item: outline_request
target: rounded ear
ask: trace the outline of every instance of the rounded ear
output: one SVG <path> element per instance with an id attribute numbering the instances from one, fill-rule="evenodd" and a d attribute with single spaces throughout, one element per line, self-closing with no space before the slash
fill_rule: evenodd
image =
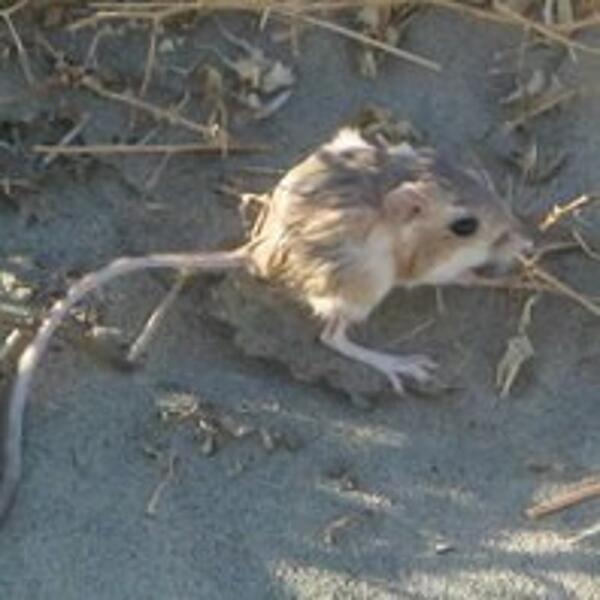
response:
<path id="1" fill-rule="evenodd" d="M 383 204 L 385 215 L 395 220 L 399 220 L 403 223 L 408 223 L 418 218 L 428 210 L 430 203 L 427 193 L 426 186 L 421 182 L 406 182 L 389 191 L 384 197 Z"/>

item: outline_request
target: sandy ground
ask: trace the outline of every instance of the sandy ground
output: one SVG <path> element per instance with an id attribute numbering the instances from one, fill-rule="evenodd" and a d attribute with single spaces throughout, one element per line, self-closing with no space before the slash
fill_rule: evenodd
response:
<path id="1" fill-rule="evenodd" d="M 543 297 L 536 306 L 530 333 L 536 352 L 509 398 L 500 400 L 494 389 L 494 370 L 507 338 L 514 333 L 525 296 L 478 290 L 449 290 L 445 295 L 446 312 L 438 313 L 431 290 L 393 296 L 387 306 L 400 306 L 403 318 L 385 322 L 391 339 L 432 318 L 428 331 L 402 346 L 460 362 L 459 388 L 440 397 L 395 399 L 385 395 L 364 411 L 327 386 L 299 383 L 280 364 L 248 357 L 232 342 L 233 331 L 209 317 L 204 307 L 208 281 L 198 280 L 181 296 L 141 370 L 127 375 L 102 366 L 64 342 L 58 342 L 38 374 L 26 425 L 25 474 L 17 505 L 0 534 L 0 599 L 68 599 L 465 598 L 596 598 L 600 596 L 599 536 L 571 545 L 568 538 L 600 520 L 600 502 L 592 502 L 534 523 L 523 516 L 524 507 L 599 468 L 598 406 L 600 345 L 597 319 L 563 299 Z M 185 156 L 170 161 L 150 194 L 141 189 L 159 159 L 138 157 L 56 161 L 44 170 L 39 194 L 22 196 L 20 212 L 8 203 L 0 205 L 1 266 L 44 289 L 64 289 L 64 274 L 89 270 L 123 254 L 215 247 L 240 235 L 236 201 L 214 192 L 220 182 L 244 165 L 284 168 L 367 103 L 374 102 L 409 120 L 433 144 L 480 150 L 502 190 L 514 172 L 502 158 L 511 142 L 498 133 L 506 114 L 497 101 L 511 89 L 509 80 L 488 78 L 494 52 L 517 47 L 523 38 L 520 31 L 468 20 L 446 12 L 427 11 L 413 19 L 404 47 L 440 62 L 441 75 L 389 58 L 374 82 L 356 75 L 356 47 L 330 34 L 307 31 L 301 39 L 302 56 L 294 60 L 286 45 L 273 45 L 249 18 L 226 17 L 227 26 L 297 67 L 299 81 L 288 104 L 268 121 L 233 125 L 241 140 L 271 144 L 270 153 L 226 160 Z M 532 224 L 552 204 L 598 188 L 600 168 L 600 104 L 591 95 L 534 122 L 530 129 L 544 151 L 565 151 L 566 165 L 545 183 L 517 186 L 513 207 Z M 25 93 L 17 102 L 0 103 L 2 136 L 8 141 L 18 129 L 26 147 L 34 141 L 56 142 L 64 132 L 49 117 L 57 107 L 90 114 L 85 142 L 113 142 L 128 122 L 130 111 L 81 91 L 38 94 L 27 91 L 16 59 L 2 64 L 0 98 Z M 97 301 L 103 323 L 120 326 L 131 335 L 168 288 L 167 276 L 141 275 L 114 284 Z M 160 55 L 150 98 L 162 104 L 180 99 L 186 84 L 172 67 L 187 67 L 208 54 L 202 48 L 211 43 L 230 50 L 208 21 L 176 36 L 175 51 Z M 210 406 L 233 428 L 265 429 L 277 441 L 272 449 L 267 434 L 232 437 L 208 458 L 191 423 L 159 420 L 157 402 L 185 397 Z M 147 37 L 141 32 L 103 39 L 97 53 L 101 65 L 140 85 Z M 530 55 L 573 87 L 600 78 L 599 57 L 581 54 L 574 64 L 563 51 L 546 51 Z M 598 294 L 599 266 L 578 254 L 553 263 L 553 268 L 580 289 Z M 80 60 L 92 36 L 49 34 L 48 38 Z M 168 455 L 177 455 L 175 475 L 162 489 L 153 517 L 146 514 L 147 504 L 165 472 Z M 580 223 L 592 243 L 600 240 L 600 213 L 588 210 Z M 42 50 L 31 54 L 34 71 L 41 80 L 49 65 Z M 174 127 L 162 127 L 154 141 L 190 139 Z M 2 147 L 3 170 L 25 168 Z M 588 34 L 584 39 L 600 47 L 600 35 Z M 265 186 L 265 180 L 247 178 L 248 185 Z"/>

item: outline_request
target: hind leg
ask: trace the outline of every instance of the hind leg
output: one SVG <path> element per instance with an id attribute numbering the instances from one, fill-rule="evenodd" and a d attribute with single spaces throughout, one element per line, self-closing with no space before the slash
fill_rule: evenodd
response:
<path id="1" fill-rule="evenodd" d="M 431 380 L 431 371 L 436 368 L 436 364 L 426 356 L 416 355 L 399 356 L 370 349 L 360 345 L 349 339 L 347 335 L 347 330 L 350 324 L 349 320 L 339 317 L 328 320 L 321 334 L 321 341 L 330 348 L 349 358 L 368 365 L 386 376 L 395 391 L 400 394 L 404 393 L 403 378 L 413 379 L 421 383 Z"/>

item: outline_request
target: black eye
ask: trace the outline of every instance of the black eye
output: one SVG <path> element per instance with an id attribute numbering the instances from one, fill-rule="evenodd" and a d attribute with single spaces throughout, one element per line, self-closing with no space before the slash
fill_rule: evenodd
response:
<path id="1" fill-rule="evenodd" d="M 473 235 L 477 231 L 479 224 L 477 218 L 471 216 L 467 217 L 462 217 L 452 222 L 450 226 L 450 230 L 456 235 L 460 237 L 467 237 Z"/>

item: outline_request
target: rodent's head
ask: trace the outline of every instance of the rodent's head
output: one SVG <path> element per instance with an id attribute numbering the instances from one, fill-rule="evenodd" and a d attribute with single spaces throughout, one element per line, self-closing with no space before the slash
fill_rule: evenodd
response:
<path id="1" fill-rule="evenodd" d="M 486 174 L 477 171 L 462 169 L 436 158 L 425 161 L 425 167 L 413 181 L 405 182 L 390 190 L 384 198 L 385 215 L 393 229 L 396 246 L 399 281 L 408 284 L 435 284 L 450 283 L 478 270 L 490 270 L 495 273 L 505 271 L 512 266 L 518 257 L 531 251 L 533 243 L 525 236 L 521 224 L 502 204 Z"/>

